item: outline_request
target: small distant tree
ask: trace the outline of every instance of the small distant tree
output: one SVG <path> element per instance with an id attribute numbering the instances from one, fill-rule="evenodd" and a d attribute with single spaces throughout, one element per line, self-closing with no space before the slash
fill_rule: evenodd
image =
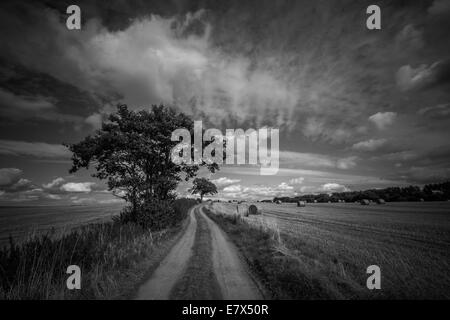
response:
<path id="1" fill-rule="evenodd" d="M 216 185 L 207 179 L 205 178 L 195 178 L 193 182 L 193 186 L 190 190 L 192 194 L 198 194 L 200 195 L 201 203 L 203 200 L 204 195 L 211 195 L 216 194 L 218 193 Z"/>

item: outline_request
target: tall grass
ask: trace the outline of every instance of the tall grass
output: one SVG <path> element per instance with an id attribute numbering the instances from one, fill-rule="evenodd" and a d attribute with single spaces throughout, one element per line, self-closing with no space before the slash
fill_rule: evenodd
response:
<path id="1" fill-rule="evenodd" d="M 174 207 L 179 218 L 178 223 L 172 223 L 169 228 L 156 232 L 151 231 L 133 223 L 122 224 L 118 221 L 88 225 L 77 228 L 59 237 L 52 232 L 43 235 L 33 236 L 28 240 L 17 246 L 11 238 L 9 246 L 0 250 L 0 299 L 98 299 L 113 298 L 123 294 L 121 279 L 124 273 L 131 271 L 145 259 L 151 255 L 159 243 L 175 235 L 180 228 L 180 224 L 185 218 L 189 209 L 195 202 L 187 200 L 176 201 Z M 81 269 L 82 290 L 68 290 L 66 286 L 67 277 L 66 270 L 69 265 L 78 265 Z"/>

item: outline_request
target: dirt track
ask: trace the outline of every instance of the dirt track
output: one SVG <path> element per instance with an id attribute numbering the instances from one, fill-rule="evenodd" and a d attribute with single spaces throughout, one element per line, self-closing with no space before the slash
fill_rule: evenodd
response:
<path id="1" fill-rule="evenodd" d="M 252 300 L 263 299 L 263 295 L 249 273 L 246 264 L 242 261 L 236 248 L 227 238 L 221 229 L 203 213 L 203 204 L 193 208 L 190 212 L 190 222 L 184 234 L 148 280 L 138 290 L 136 299 L 223 299 L 228 300 L 235 299 L 239 300 L 247 299 Z"/>

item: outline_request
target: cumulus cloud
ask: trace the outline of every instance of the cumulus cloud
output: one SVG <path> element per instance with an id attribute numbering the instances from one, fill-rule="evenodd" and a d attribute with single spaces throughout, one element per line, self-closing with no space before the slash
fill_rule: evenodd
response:
<path id="1" fill-rule="evenodd" d="M 289 184 L 293 185 L 302 184 L 305 179 L 302 177 L 297 177 L 299 178 L 294 178 L 290 180 L 289 179 Z"/>
<path id="2" fill-rule="evenodd" d="M 20 177 L 23 173 L 22 170 L 15 168 L 1 168 L 0 171 L 0 187 L 4 187 L 12 185 L 19 181 Z"/>
<path id="3" fill-rule="evenodd" d="M 35 186 L 32 182 L 33 181 L 24 178 L 20 178 L 17 182 L 9 186 L 6 191 L 9 192 L 19 192 L 31 190 L 35 190 L 39 191 L 40 189 Z"/>
<path id="4" fill-rule="evenodd" d="M 217 186 L 220 188 L 221 187 L 223 187 L 240 182 L 242 180 L 238 179 L 232 179 L 225 177 L 220 177 L 220 178 L 212 180 L 210 181 L 212 182 Z"/>
<path id="5" fill-rule="evenodd" d="M 53 189 L 61 186 L 65 181 L 62 177 L 57 177 L 59 178 L 56 178 L 50 182 L 46 184 L 43 184 L 43 187 L 46 189 Z"/>
<path id="6" fill-rule="evenodd" d="M 295 194 L 294 187 L 290 185 L 285 182 L 283 182 L 276 186 L 256 185 L 252 186 L 232 185 L 224 188 L 220 195 L 230 198 L 251 199 L 257 199 L 267 197 L 273 197 L 282 195 L 287 196 L 291 196 Z"/>
<path id="7" fill-rule="evenodd" d="M 378 113 L 371 115 L 368 119 L 378 127 L 378 129 L 382 130 L 393 123 L 397 117 L 397 113 L 395 112 L 378 112 Z"/>
<path id="8" fill-rule="evenodd" d="M 98 113 L 93 113 L 95 114 L 92 114 L 85 119 L 85 123 L 89 124 L 92 128 L 96 129 L 100 129 L 102 124 L 103 118 L 102 114 Z"/>
<path id="9" fill-rule="evenodd" d="M 351 191 L 346 186 L 336 183 L 328 183 L 326 184 L 322 184 L 324 185 L 320 186 L 319 191 L 328 192 L 326 193 L 340 192 Z"/>
<path id="10" fill-rule="evenodd" d="M 78 193 L 76 192 L 84 193 L 88 193 L 92 191 L 92 187 L 96 184 L 92 182 L 84 182 L 78 183 L 74 182 L 70 182 L 65 184 L 64 183 L 61 187 L 61 190 L 68 192 L 73 192 Z"/>
<path id="11" fill-rule="evenodd" d="M 70 158 L 71 153 L 65 146 L 56 144 L 52 144 L 41 142 L 31 142 L 8 140 L 0 140 L 0 155 L 21 156 L 29 156 L 39 158 L 55 158 L 66 159 Z"/>
<path id="12" fill-rule="evenodd" d="M 351 191 L 348 187 L 345 186 L 345 185 L 333 182 L 334 183 L 326 183 L 319 186 L 303 186 L 299 189 L 300 193 L 305 194 L 329 193 L 330 193 Z"/>
<path id="13" fill-rule="evenodd" d="M 385 145 L 387 141 L 386 139 L 369 139 L 371 140 L 363 141 L 353 144 L 352 149 L 360 151 L 369 151 L 371 152 L 379 149 Z"/>
<path id="14" fill-rule="evenodd" d="M 37 187 L 29 180 L 22 177 L 23 171 L 19 169 L 15 168 L 2 168 L 0 171 L 0 191 L 8 193 L 15 193 L 37 189 Z"/>

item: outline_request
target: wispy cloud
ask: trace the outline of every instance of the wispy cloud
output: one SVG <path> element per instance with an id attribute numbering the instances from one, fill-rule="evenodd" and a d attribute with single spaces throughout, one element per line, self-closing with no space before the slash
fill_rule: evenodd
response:
<path id="1" fill-rule="evenodd" d="M 56 144 L 52 144 L 41 142 L 31 142 L 8 140 L 0 140 L 0 155 L 21 156 L 41 158 L 59 158 L 66 159 L 70 157 L 71 153 L 65 146 Z"/>

